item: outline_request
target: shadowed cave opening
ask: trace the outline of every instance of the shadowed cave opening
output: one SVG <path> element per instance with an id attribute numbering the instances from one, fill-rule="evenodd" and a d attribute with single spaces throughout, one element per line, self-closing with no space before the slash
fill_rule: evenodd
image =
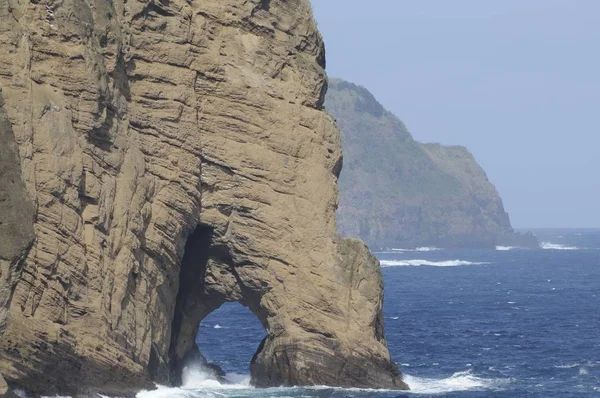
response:
<path id="1" fill-rule="evenodd" d="M 238 273 L 243 265 L 235 264 L 228 247 L 220 240 L 218 235 L 212 227 L 200 224 L 187 240 L 180 272 L 180 281 L 172 327 L 170 350 L 170 384 L 197 387 L 206 381 L 225 383 L 237 383 L 242 381 L 238 375 L 243 375 L 244 381 L 249 382 L 250 363 L 257 348 L 261 348 L 267 333 L 266 317 L 260 306 L 260 294 L 246 285 Z"/>

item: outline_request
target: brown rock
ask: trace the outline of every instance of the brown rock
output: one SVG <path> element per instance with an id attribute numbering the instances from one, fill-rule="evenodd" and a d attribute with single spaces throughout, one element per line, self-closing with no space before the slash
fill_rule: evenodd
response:
<path id="1" fill-rule="evenodd" d="M 4 397 L 8 392 L 9 391 L 8 386 L 1 374 L 0 375 L 0 397 Z"/>
<path id="2" fill-rule="evenodd" d="M 252 362 L 252 382 L 258 386 L 322 384 L 406 389 L 386 347 L 381 324 L 382 279 L 375 259 L 358 242 L 339 242 L 335 232 L 336 183 L 341 163 L 340 137 L 332 118 L 321 110 L 326 85 L 323 44 L 306 0 L 274 1 L 152 1 L 95 0 L 92 6 L 78 0 L 17 3 L 0 0 L 0 85 L 4 88 L 5 106 L 19 149 L 23 180 L 36 205 L 35 242 L 28 254 L 10 306 L 7 330 L 0 343 L 0 369 L 10 382 L 44 394 L 95 392 L 124 394 L 157 383 L 178 383 L 182 361 L 193 345 L 200 321 L 225 301 L 238 301 L 249 307 L 264 325 L 268 335 Z M 275 362 L 272 356 L 290 361 Z"/>
<path id="3" fill-rule="evenodd" d="M 3 333 L 6 325 L 7 312 L 15 285 L 21 276 L 22 262 L 28 251 L 34 239 L 33 222 L 34 210 L 25 188 L 21 175 L 21 170 L 19 152 L 11 124 L 4 108 L 4 99 L 0 88 L 0 337 Z"/>

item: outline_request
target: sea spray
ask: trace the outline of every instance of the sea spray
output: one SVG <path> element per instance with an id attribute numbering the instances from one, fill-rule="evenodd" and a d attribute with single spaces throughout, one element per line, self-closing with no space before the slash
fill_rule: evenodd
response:
<path id="1" fill-rule="evenodd" d="M 410 387 L 412 393 L 423 394 L 440 394 L 460 391 L 483 390 L 496 389 L 510 381 L 505 379 L 492 379 L 484 378 L 474 375 L 468 370 L 454 373 L 451 377 L 441 379 L 425 378 L 413 376 L 405 374 L 404 379 Z"/>
<path id="2" fill-rule="evenodd" d="M 547 250 L 579 250 L 579 248 L 574 246 L 570 246 L 548 242 L 542 242 L 541 245 L 542 249 Z"/>
<path id="3" fill-rule="evenodd" d="M 427 260 L 419 259 L 414 259 L 412 260 L 381 260 L 380 262 L 381 266 L 385 268 L 387 267 L 410 266 L 421 266 L 444 267 L 450 267 L 470 265 L 478 265 L 491 264 L 487 262 L 474 262 L 462 260 L 431 261 Z"/>

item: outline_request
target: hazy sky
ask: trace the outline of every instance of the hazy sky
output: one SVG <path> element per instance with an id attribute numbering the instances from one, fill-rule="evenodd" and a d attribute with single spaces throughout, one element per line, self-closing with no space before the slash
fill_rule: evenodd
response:
<path id="1" fill-rule="evenodd" d="M 600 0 L 369 0 L 313 0 L 314 13 L 326 42 L 328 75 L 342 78 L 367 87 L 384 106 L 401 118 L 418 141 L 465 145 L 471 150 L 500 192 L 515 227 L 600 227 Z"/>

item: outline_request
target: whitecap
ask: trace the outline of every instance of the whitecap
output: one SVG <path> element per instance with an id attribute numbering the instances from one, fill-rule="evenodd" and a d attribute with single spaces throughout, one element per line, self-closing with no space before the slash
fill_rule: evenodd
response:
<path id="1" fill-rule="evenodd" d="M 250 385 L 250 376 L 233 373 L 226 373 L 225 378 L 229 383 L 222 383 L 215 378 L 214 374 L 204 368 L 199 364 L 194 363 L 184 366 L 182 373 L 182 387 L 171 387 L 156 385 L 156 390 L 144 390 L 137 393 L 135 398 L 186 398 L 191 396 L 206 397 L 219 397 L 224 395 L 222 391 L 233 390 L 251 390 L 255 389 Z"/>
<path id="2" fill-rule="evenodd" d="M 426 252 L 437 251 L 442 250 L 442 249 L 435 247 L 418 247 L 414 249 L 409 249 L 393 248 L 375 252 L 373 253 L 380 254 L 397 254 L 411 252 Z"/>
<path id="3" fill-rule="evenodd" d="M 441 250 L 440 248 L 432 247 L 419 247 L 414 250 L 414 251 L 419 252 L 424 252 L 437 251 Z"/>
<path id="4" fill-rule="evenodd" d="M 490 379 L 478 377 L 472 374 L 472 370 L 457 372 L 448 378 L 442 379 L 423 378 L 404 374 L 404 380 L 411 389 L 411 393 L 422 394 L 437 394 L 448 393 L 457 391 L 482 390 L 494 389 L 507 382 L 507 380 L 497 379 Z"/>
<path id="5" fill-rule="evenodd" d="M 567 369 L 574 368 L 579 366 L 579 364 L 575 363 L 573 364 L 557 365 L 553 367 L 560 369 Z"/>
<path id="6" fill-rule="evenodd" d="M 486 262 L 473 262 L 461 260 L 434 261 L 418 259 L 413 260 L 381 260 L 380 262 L 382 267 L 386 268 L 389 267 L 412 266 L 422 266 L 445 267 L 451 267 L 469 265 L 477 265 L 490 264 Z"/>
<path id="7" fill-rule="evenodd" d="M 507 251 L 517 249 L 516 247 L 508 246 L 496 246 L 496 248 L 494 248 L 498 251 Z"/>
<path id="8" fill-rule="evenodd" d="M 212 328 L 217 329 L 219 329 L 223 328 L 221 325 L 217 324 Z"/>
<path id="9" fill-rule="evenodd" d="M 550 242 L 542 242 L 541 244 L 541 248 L 547 250 L 579 250 L 579 248 L 574 246 L 570 246 L 552 243 Z"/>

